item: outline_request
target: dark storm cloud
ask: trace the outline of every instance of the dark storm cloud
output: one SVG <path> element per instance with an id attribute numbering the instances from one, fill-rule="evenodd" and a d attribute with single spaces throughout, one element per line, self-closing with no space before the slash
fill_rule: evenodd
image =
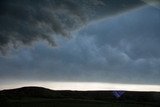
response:
<path id="1" fill-rule="evenodd" d="M 0 57 L 0 79 L 8 78 L 13 79 L 17 78 L 25 80 L 34 80 L 67 81 L 104 82 L 122 83 L 145 84 L 160 84 L 160 50 L 159 52 L 160 40 L 159 36 L 160 20 L 159 22 L 160 14 L 160 10 L 152 7 L 145 7 L 138 10 L 129 12 L 106 20 L 89 25 L 78 33 L 72 34 L 77 36 L 74 36 L 71 40 L 67 41 L 63 39 L 58 39 L 59 47 L 52 48 L 45 44 L 41 43 L 37 44 L 35 48 L 23 48 L 16 51 L 14 50 L 10 56 L 4 57 Z"/>
<path id="2" fill-rule="evenodd" d="M 116 1 L 112 0 L 33 0 L 1 0 L 0 3 L 0 48 L 1 52 L 5 52 L 7 48 L 14 47 L 16 48 L 22 45 L 29 45 L 36 41 L 40 40 L 44 40 L 48 41 L 51 45 L 55 46 L 55 35 L 61 35 L 66 36 L 70 35 L 70 32 L 82 26 L 92 20 L 99 19 L 97 18 L 101 18 L 104 16 L 114 14 L 118 12 L 123 11 L 136 6 L 143 4 L 144 3 L 139 0 L 120 0 Z"/>

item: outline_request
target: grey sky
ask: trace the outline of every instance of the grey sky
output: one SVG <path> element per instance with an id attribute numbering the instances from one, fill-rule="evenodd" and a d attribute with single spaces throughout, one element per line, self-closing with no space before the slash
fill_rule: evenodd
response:
<path id="1" fill-rule="evenodd" d="M 46 81 L 66 81 L 70 82 L 74 81 L 81 82 L 96 82 L 117 83 L 140 84 L 147 84 L 160 85 L 160 30 L 160 9 L 154 7 L 148 6 L 142 6 L 142 7 L 123 12 L 120 14 L 116 14 L 111 17 L 107 17 L 99 18 L 93 20 L 85 22 L 85 24 L 78 31 L 73 30 L 70 32 L 71 38 L 60 37 L 61 33 L 57 33 L 54 37 L 54 41 L 58 45 L 55 47 L 50 46 L 47 42 L 41 40 L 41 35 L 38 41 L 31 37 L 27 34 L 29 38 L 28 40 L 33 39 L 34 43 L 30 44 L 21 44 L 18 49 L 11 48 L 7 54 L 8 55 L 0 55 L 0 81 L 8 79 L 29 80 L 33 81 L 37 80 Z M 23 40 L 23 38 L 18 40 L 18 35 L 14 38 L 15 42 Z M 10 44 L 10 42 L 2 43 L 0 45 L 2 46 Z M 9 35 L 8 39 L 12 40 Z M 55 32 L 50 36 L 55 35 Z M 19 32 L 18 29 L 14 31 Z M 26 31 L 30 34 L 32 32 Z M 39 34 L 39 31 L 35 33 Z M 26 34 L 23 35 L 26 37 Z M 6 49 L 6 47 L 2 49 Z"/>

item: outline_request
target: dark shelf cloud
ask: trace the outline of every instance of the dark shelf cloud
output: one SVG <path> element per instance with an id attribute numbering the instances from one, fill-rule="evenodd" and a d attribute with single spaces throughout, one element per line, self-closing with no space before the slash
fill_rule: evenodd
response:
<path id="1" fill-rule="evenodd" d="M 113 83 L 136 84 L 143 84 L 160 85 L 160 52 L 159 48 L 160 44 L 160 30 L 159 32 L 160 24 L 160 9 L 148 5 L 144 5 L 144 2 L 137 0 L 117 0 L 119 1 L 111 0 L 39 0 L 35 1 L 29 0 L 0 0 L 0 49 L 1 53 L 0 58 L 0 80 L 12 80 L 12 79 L 36 81 L 62 81 L 75 82 L 94 82 Z M 47 44 L 51 44 L 51 46 Z"/>

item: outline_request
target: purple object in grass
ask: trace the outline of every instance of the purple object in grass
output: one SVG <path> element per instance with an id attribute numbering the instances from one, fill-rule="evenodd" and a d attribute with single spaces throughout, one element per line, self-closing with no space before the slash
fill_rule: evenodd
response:
<path id="1" fill-rule="evenodd" d="M 113 95 L 117 97 L 118 98 L 119 98 L 126 92 L 122 91 L 113 91 Z"/>

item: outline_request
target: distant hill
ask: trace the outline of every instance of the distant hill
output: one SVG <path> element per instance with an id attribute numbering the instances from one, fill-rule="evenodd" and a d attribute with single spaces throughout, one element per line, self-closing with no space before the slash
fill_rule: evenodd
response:
<path id="1" fill-rule="evenodd" d="M 4 90 L 0 91 L 0 103 L 2 103 L 14 101 L 22 101 L 28 99 L 26 100 L 41 99 L 46 100 L 57 99 L 61 99 L 78 100 L 89 101 L 110 102 L 129 103 L 152 104 L 158 106 L 156 107 L 160 106 L 160 93 L 158 92 L 135 92 L 127 91 L 119 98 L 117 98 L 114 96 L 112 91 L 67 91 L 69 90 L 63 91 L 52 90 L 41 87 L 23 87 L 21 88 L 6 90 Z"/>

